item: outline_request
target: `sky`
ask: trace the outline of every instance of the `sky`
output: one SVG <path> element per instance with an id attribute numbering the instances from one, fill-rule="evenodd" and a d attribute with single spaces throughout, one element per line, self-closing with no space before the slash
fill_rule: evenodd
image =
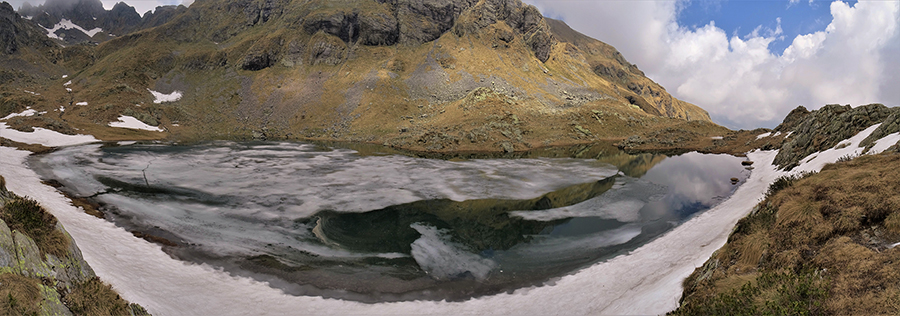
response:
<path id="1" fill-rule="evenodd" d="M 882 103 L 889 106 L 900 106 L 900 0 L 846 1 L 804 0 L 524 0 L 539 8 L 544 15 L 565 21 L 576 30 L 614 46 L 629 60 L 676 97 L 706 109 L 715 122 L 733 128 L 775 127 L 792 108 L 802 105 L 812 110 L 828 104 L 850 104 L 854 106 L 872 103 Z M 141 14 L 160 5 L 180 4 L 184 0 L 125 0 Z M 102 0 L 109 10 L 118 0 Z M 25 0 L 12 0 L 13 7 L 18 8 Z M 36 6 L 44 0 L 33 0 Z"/>
<path id="2" fill-rule="evenodd" d="M 623 55 L 676 97 L 706 109 L 715 122 L 733 128 L 775 127 L 794 107 L 801 105 L 816 110 L 826 104 L 850 104 L 855 106 L 872 103 L 882 103 L 888 106 L 900 106 L 900 0 L 850 2 L 815 0 L 768 1 L 701 0 L 658 1 L 652 0 L 627 1 L 621 0 L 525 0 L 537 7 L 547 16 L 563 20 L 576 30 L 615 46 Z"/>

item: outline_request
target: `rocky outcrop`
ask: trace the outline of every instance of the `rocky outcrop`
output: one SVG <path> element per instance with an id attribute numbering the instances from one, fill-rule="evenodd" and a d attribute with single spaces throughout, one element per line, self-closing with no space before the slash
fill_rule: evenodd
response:
<path id="1" fill-rule="evenodd" d="M 51 47 L 55 46 L 52 42 L 43 35 L 43 31 L 38 28 L 30 21 L 23 19 L 20 15 L 15 12 L 10 4 L 6 2 L 0 2 L 0 54 L 11 55 L 19 52 L 24 47 L 32 46 L 37 47 Z"/>
<path id="2" fill-rule="evenodd" d="M 9 273 L 21 276 L 33 280 L 39 290 L 41 298 L 38 303 L 37 309 L 41 311 L 43 315 L 74 315 L 63 302 L 66 295 L 82 291 L 81 287 L 90 282 L 96 282 L 96 276 L 90 266 L 84 260 L 80 251 L 75 242 L 58 221 L 54 228 L 64 240 L 68 246 L 62 254 L 46 253 L 40 248 L 36 238 L 48 238 L 44 236 L 30 236 L 21 230 L 13 230 L 1 217 L 8 217 L 10 213 L 6 208 L 9 203 L 14 203 L 13 199 L 21 199 L 5 189 L 5 179 L 0 175 L 0 225 L 0 275 Z M 147 315 L 145 310 L 138 305 L 125 303 L 127 309 L 131 315 Z M 86 311 L 73 310 L 79 315 L 83 315 Z M 55 220 L 52 216 L 43 219 Z M 108 304 L 104 302 L 96 305 Z"/>
<path id="3" fill-rule="evenodd" d="M 900 128 L 895 122 L 900 108 L 888 108 L 881 104 L 870 104 L 854 108 L 849 105 L 840 105 L 832 104 L 815 111 L 804 113 L 806 109 L 801 107 L 794 110 L 788 115 L 783 123 L 775 129 L 783 133 L 792 132 L 791 139 L 783 144 L 773 163 L 788 171 L 799 164 L 800 160 L 815 152 L 822 151 L 833 147 L 842 141 L 877 123 L 885 122 L 890 117 L 890 122 L 877 134 L 882 136 L 896 132 L 892 130 Z M 869 140 L 869 144 L 880 137 L 873 134 L 874 139 Z"/>

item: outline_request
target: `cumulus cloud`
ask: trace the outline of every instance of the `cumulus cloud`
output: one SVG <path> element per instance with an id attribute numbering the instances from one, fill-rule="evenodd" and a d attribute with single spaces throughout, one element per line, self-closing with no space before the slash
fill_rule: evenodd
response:
<path id="1" fill-rule="evenodd" d="M 779 26 L 774 29 L 758 28 L 747 34 L 728 34 L 712 22 L 705 26 L 691 27 L 677 25 L 676 16 L 685 3 L 665 1 L 571 1 L 527 0 L 549 16 L 563 19 L 575 29 L 615 46 L 629 59 L 678 98 L 698 105 L 709 111 L 715 122 L 734 128 L 774 127 L 792 108 L 801 105 L 814 109 L 830 103 L 857 105 L 878 102 L 891 106 L 900 105 L 900 53 L 900 1 L 861 1 L 852 6 L 838 0 L 829 4 L 833 21 L 822 31 L 796 36 L 784 52 L 769 51 L 769 44 L 784 35 Z"/>

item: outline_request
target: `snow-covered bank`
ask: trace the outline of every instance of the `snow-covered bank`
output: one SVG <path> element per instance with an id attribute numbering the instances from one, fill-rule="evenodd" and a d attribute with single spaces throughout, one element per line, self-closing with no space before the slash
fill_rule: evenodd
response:
<path id="1" fill-rule="evenodd" d="M 17 142 L 29 144 L 38 144 L 49 147 L 67 146 L 90 143 L 100 141 L 90 135 L 67 135 L 51 130 L 38 127 L 34 127 L 32 132 L 23 132 L 12 129 L 5 123 L 0 123 L 0 137 L 2 137 Z"/>
<path id="2" fill-rule="evenodd" d="M 157 246 L 140 239 L 106 221 L 92 217 L 73 207 L 55 189 L 41 184 L 36 174 L 25 166 L 24 161 L 28 153 L 7 148 L 0 148 L 0 172 L 8 181 L 8 187 L 15 193 L 35 198 L 51 211 L 65 226 L 81 247 L 85 257 L 100 277 L 110 284 L 128 300 L 142 305 L 155 315 L 203 315 L 366 314 L 565 314 L 569 315 L 658 314 L 674 309 L 682 292 L 681 283 L 695 268 L 703 264 L 712 253 L 723 245 L 736 222 L 748 213 L 761 198 L 771 182 L 785 173 L 777 170 L 771 165 L 777 152 L 754 152 L 747 154 L 756 167 L 749 179 L 727 200 L 631 253 L 617 257 L 556 280 L 553 285 L 518 290 L 511 294 L 502 294 L 453 303 L 427 301 L 369 304 L 319 298 L 290 296 L 259 282 L 244 278 L 236 278 L 208 266 L 189 264 L 172 259 Z M 861 140 L 875 129 L 868 129 L 853 138 L 847 148 L 855 150 Z M 816 159 L 837 159 L 845 153 L 836 151 L 818 154 Z M 816 164 L 808 167 L 822 168 Z"/>
<path id="3" fill-rule="evenodd" d="M 113 127 L 126 128 L 133 129 L 146 130 L 150 131 L 163 132 L 164 130 L 158 127 L 149 125 L 131 116 L 120 115 L 117 122 L 112 122 L 108 123 L 108 126 Z"/>

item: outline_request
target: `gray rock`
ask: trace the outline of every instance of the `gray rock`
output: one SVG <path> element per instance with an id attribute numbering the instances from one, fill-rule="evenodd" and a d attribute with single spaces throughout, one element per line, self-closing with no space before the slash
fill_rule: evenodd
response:
<path id="1" fill-rule="evenodd" d="M 95 274 L 91 267 L 84 261 L 82 254 L 75 242 L 65 230 L 61 224 L 57 223 L 56 229 L 60 230 L 66 238 L 70 241 L 68 251 L 65 257 L 59 258 L 51 254 L 47 255 L 46 265 L 50 267 L 54 274 L 59 287 L 70 289 L 75 285 L 86 281 L 95 276 Z"/>
<path id="2" fill-rule="evenodd" d="M 15 268 L 21 275 L 28 277 L 37 277 L 35 278 L 46 277 L 53 278 L 55 274 L 41 258 L 41 253 L 35 242 L 28 236 L 17 231 L 13 231 L 13 240 L 15 245 L 17 260 L 17 264 Z"/>
<path id="3" fill-rule="evenodd" d="M 41 315 L 51 315 L 64 316 L 73 315 L 71 311 L 62 303 L 60 295 L 56 289 L 40 284 L 39 283 L 40 292 L 41 290 L 42 299 L 40 303 Z"/>
<path id="4" fill-rule="evenodd" d="M 16 264 L 16 253 L 15 244 L 14 244 L 11 231 L 3 220 L 0 220 L 0 272 L 4 268 L 13 268 Z"/>
<path id="5" fill-rule="evenodd" d="M 390 15 L 383 13 L 371 13 L 367 12 L 359 15 L 359 42 L 364 45 L 378 46 L 381 45 L 387 46 L 396 44 L 399 39 L 399 25 L 397 19 Z"/>

